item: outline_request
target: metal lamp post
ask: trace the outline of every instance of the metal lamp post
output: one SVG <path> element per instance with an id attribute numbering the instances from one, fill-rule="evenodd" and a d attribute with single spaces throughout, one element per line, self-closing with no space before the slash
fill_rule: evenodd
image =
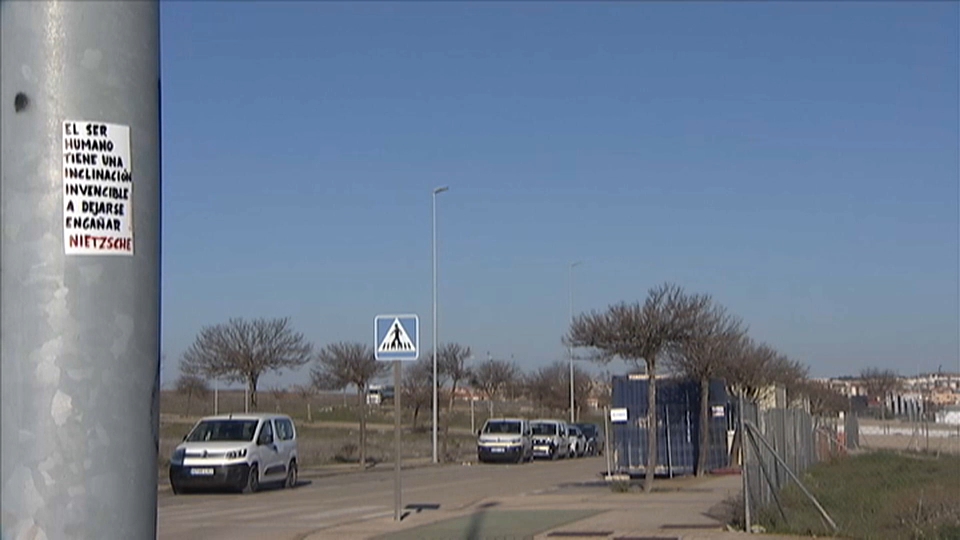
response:
<path id="1" fill-rule="evenodd" d="M 117 538 L 141 540 L 157 538 L 157 468 L 159 443 L 161 228 L 160 11 L 158 0 L 138 2 L 0 2 L 0 228 L 4 232 L 0 248 L 0 393 L 2 400 L 2 429 L 0 433 L 0 538 Z M 94 214 L 87 202 L 115 208 L 113 215 Z"/>
<path id="2" fill-rule="evenodd" d="M 438 463 L 437 447 L 438 433 L 438 383 L 437 352 L 438 346 L 437 313 L 437 228 L 436 207 L 437 195 L 448 190 L 449 186 L 442 186 L 434 189 L 432 193 L 432 221 L 433 281 L 432 285 L 433 299 L 432 319 L 433 325 L 433 349 L 432 370 L 433 374 L 432 391 L 432 460 L 434 464 Z"/>
<path id="3" fill-rule="evenodd" d="M 570 396 L 570 422 L 573 423 L 575 422 L 574 365 L 572 346 L 568 345 L 569 366 Z M 573 322 L 573 269 L 582 264 L 582 261 L 577 261 L 569 265 L 569 317 L 571 327 Z"/>

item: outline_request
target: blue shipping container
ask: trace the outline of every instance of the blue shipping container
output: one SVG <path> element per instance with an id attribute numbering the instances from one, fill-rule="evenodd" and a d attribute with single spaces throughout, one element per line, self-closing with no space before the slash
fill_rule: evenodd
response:
<path id="1" fill-rule="evenodd" d="M 657 474 L 670 476 L 692 474 L 695 470 L 700 448 L 700 385 L 698 381 L 683 378 L 657 377 Z M 646 418 L 648 405 L 648 379 L 646 375 L 613 376 L 612 387 L 612 408 L 626 408 L 628 421 L 612 423 L 614 440 L 611 449 L 614 453 L 614 464 L 619 471 L 637 473 L 644 471 L 647 457 L 648 435 Z M 709 407 L 709 432 L 707 470 L 714 470 L 728 465 L 727 421 L 730 411 L 730 402 L 723 379 L 710 380 L 708 401 Z"/>

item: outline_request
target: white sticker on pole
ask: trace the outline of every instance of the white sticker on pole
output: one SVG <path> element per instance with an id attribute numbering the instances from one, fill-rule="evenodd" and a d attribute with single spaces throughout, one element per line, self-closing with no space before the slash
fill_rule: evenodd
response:
<path id="1" fill-rule="evenodd" d="M 612 408 L 610 411 L 610 418 L 611 422 L 626 422 L 628 419 L 627 408 Z"/>
<path id="2" fill-rule="evenodd" d="M 134 255 L 132 194 L 133 188 L 129 126 L 99 122 L 67 120 L 63 122 L 62 140 L 64 247 L 66 255 Z"/>

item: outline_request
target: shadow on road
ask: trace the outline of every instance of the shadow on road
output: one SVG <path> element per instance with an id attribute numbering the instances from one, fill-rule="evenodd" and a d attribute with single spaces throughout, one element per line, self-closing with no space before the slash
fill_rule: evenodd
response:
<path id="1" fill-rule="evenodd" d="M 501 503 L 495 502 L 490 502 L 479 505 L 479 510 L 472 515 L 471 518 L 468 529 L 464 537 L 465 540 L 479 540 L 483 522 L 484 520 L 487 509 L 497 506 Z"/>

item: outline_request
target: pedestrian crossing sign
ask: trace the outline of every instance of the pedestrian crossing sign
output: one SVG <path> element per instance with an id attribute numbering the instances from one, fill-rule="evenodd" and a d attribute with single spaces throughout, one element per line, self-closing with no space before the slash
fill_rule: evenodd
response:
<path id="1" fill-rule="evenodd" d="M 377 361 L 414 361 L 418 358 L 419 350 L 419 320 L 417 315 L 410 314 L 406 315 L 379 315 L 375 317 L 375 333 L 374 337 L 375 357 Z"/>

